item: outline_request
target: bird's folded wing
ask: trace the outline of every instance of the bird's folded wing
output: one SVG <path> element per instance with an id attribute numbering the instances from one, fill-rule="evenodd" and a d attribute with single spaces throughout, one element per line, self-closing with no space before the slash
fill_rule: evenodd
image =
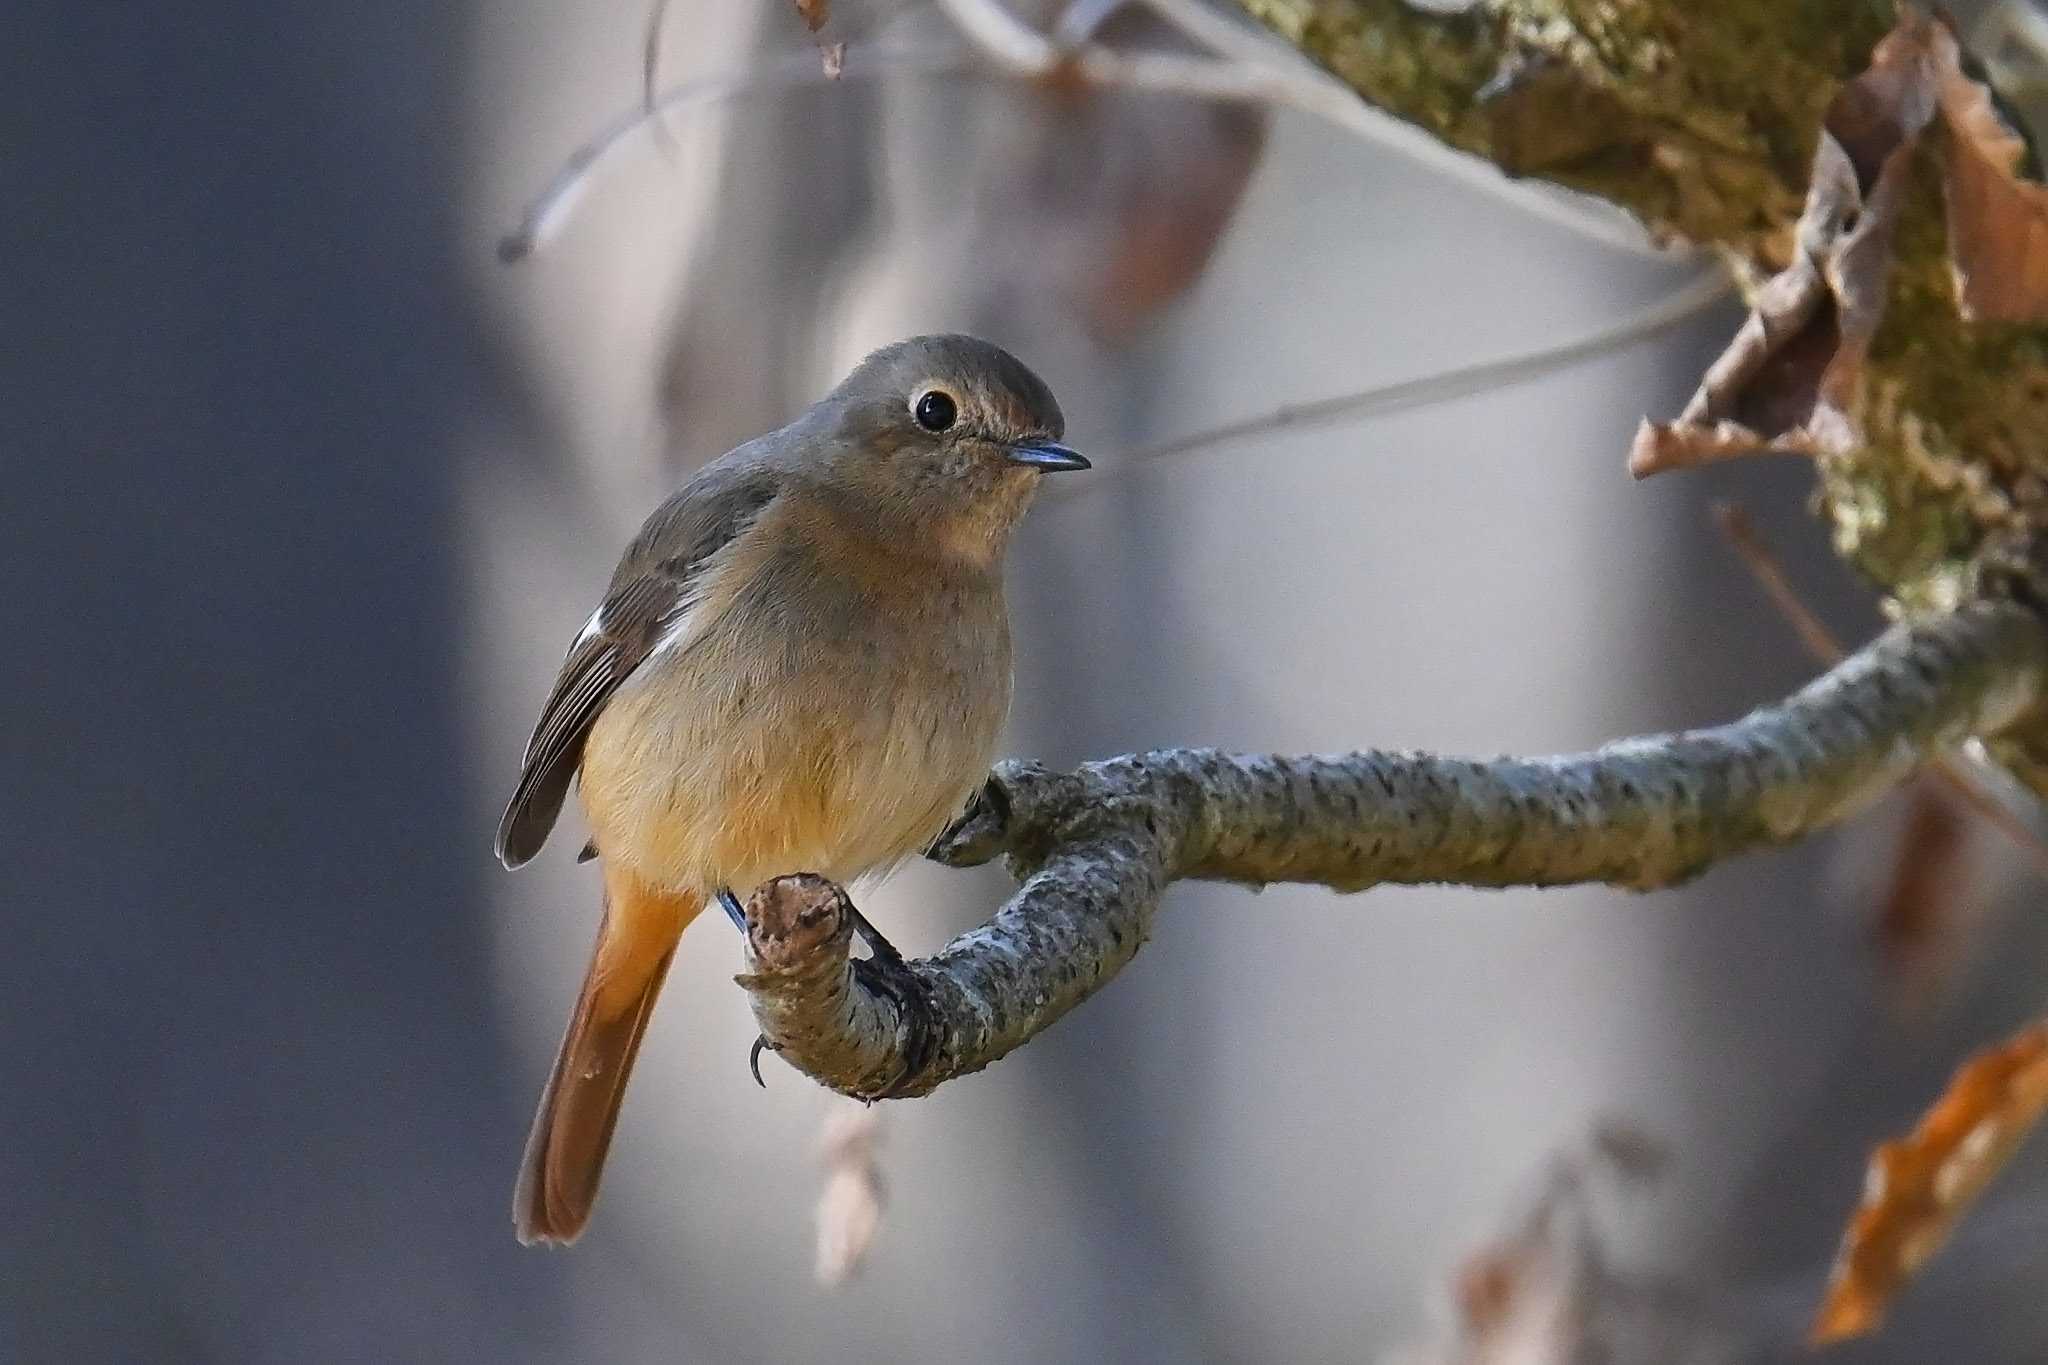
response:
<path id="1" fill-rule="evenodd" d="M 684 630 L 707 560 L 741 534 L 774 496 L 774 483 L 758 471 L 725 470 L 711 465 L 652 516 L 616 571 L 607 597 L 573 642 L 527 746 L 521 776 L 498 829 L 495 851 L 507 867 L 517 867 L 535 856 L 551 831 L 581 759 L 591 726 L 620 685 L 655 653 L 676 643 Z"/>

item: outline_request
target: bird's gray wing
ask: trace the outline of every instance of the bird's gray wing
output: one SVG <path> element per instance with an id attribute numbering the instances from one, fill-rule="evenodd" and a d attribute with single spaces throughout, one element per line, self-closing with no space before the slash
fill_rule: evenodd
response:
<path id="1" fill-rule="evenodd" d="M 580 763 L 589 728 L 620 685 L 649 657 L 689 609 L 704 562 L 743 531 L 773 499 L 777 490 L 774 474 L 759 465 L 721 460 L 709 466 L 651 516 L 620 562 L 605 599 L 572 644 L 526 748 L 520 779 L 498 827 L 495 852 L 507 867 L 520 867 L 540 850 L 552 828 Z"/>

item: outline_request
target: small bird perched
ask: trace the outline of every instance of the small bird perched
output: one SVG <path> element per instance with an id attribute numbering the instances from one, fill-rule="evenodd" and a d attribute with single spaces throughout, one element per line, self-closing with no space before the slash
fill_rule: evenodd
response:
<path id="1" fill-rule="evenodd" d="M 1001 572 L 1004 551 L 1044 472 L 1090 467 L 1062 444 L 1063 414 L 1045 383 L 1006 351 L 967 335 L 917 337 L 877 351 L 798 419 L 711 462 L 652 514 L 625 552 L 602 602 L 573 642 L 526 750 L 522 774 L 497 832 L 496 852 L 508 868 L 526 863 L 543 845 L 575 776 L 604 883 L 604 916 L 587 973 L 533 1124 L 515 1196 L 514 1225 L 523 1244 L 572 1242 L 587 1223 L 635 1054 L 680 934 L 714 897 L 745 932 L 735 890 L 803 870 L 843 883 L 921 853 L 965 807 L 986 776 L 1011 698 L 1011 645 Z M 872 951 L 894 953 L 862 923 Z"/>

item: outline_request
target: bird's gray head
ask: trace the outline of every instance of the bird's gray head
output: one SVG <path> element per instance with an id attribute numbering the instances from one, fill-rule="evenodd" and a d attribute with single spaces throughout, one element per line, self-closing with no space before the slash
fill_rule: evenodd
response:
<path id="1" fill-rule="evenodd" d="M 1089 468 L 1088 460 L 1058 442 L 1064 431 L 1064 417 L 1050 390 L 1027 366 L 999 347 L 964 334 L 915 337 L 873 352 L 807 416 L 815 450 L 832 487 L 880 517 L 905 517 L 928 533 L 975 555 L 998 553 L 1044 473 Z"/>

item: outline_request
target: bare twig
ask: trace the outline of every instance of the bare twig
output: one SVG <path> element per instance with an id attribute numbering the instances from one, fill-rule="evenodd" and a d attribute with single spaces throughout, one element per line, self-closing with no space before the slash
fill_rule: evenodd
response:
<path id="1" fill-rule="evenodd" d="M 661 57 L 661 43 L 670 0 L 654 0 L 649 12 L 643 39 L 642 94 L 642 112 L 648 119 L 655 119 L 657 114 L 657 80 Z"/>
<path id="2" fill-rule="evenodd" d="M 566 221 L 594 173 L 634 137 L 666 117 L 688 108 L 712 105 L 737 96 L 773 93 L 800 87 L 890 74 L 909 75 L 961 74 L 974 69 L 972 56 L 952 47 L 863 49 L 836 74 L 827 72 L 814 52 L 791 54 L 746 71 L 720 74 L 682 83 L 661 93 L 651 111 L 637 106 L 613 120 L 578 148 L 523 214 L 518 225 L 499 242 L 498 256 L 507 263 L 522 260 L 547 243 Z"/>
<path id="3" fill-rule="evenodd" d="M 1651 241 L 1637 221 L 1589 198 L 1510 180 L 1489 163 L 1452 151 L 1431 135 L 1369 105 L 1339 81 L 1304 61 L 1266 59 L 1272 48 L 1253 35 L 1237 33 L 1220 15 L 1199 15 L 1194 6 L 1165 0 L 1147 0 L 1153 10 L 1206 46 L 1227 49 L 1228 55 L 1205 57 L 1166 52 L 1115 52 L 1094 43 L 1068 48 L 1020 21 L 998 0 L 938 0 L 957 28 L 995 67 L 1028 80 L 1058 80 L 1107 88 L 1175 94 L 1198 99 L 1261 104 L 1303 113 L 1384 147 L 1576 235 L 1631 254 L 1667 259 L 1684 252 Z"/>
<path id="4" fill-rule="evenodd" d="M 1073 0 L 1059 13 L 1050 36 L 1054 44 L 1062 49 L 1072 49 L 1092 41 L 1098 29 L 1118 11 L 1125 7 L 1126 0 Z"/>
<path id="5" fill-rule="evenodd" d="M 750 973 L 742 977 L 763 1035 L 790 1063 L 830 1087 L 858 1097 L 917 1095 L 993 1062 L 1048 1027 L 1122 969 L 1148 935 L 1164 888 L 1176 879 L 1317 883 L 1348 891 L 1384 883 L 1453 882 L 1486 887 L 1604 882 L 1642 890 L 1671 885 L 1749 847 L 1793 841 L 1845 818 L 1903 779 L 1929 755 L 2017 723 L 2041 699 L 2048 674 L 2048 634 L 2034 611 L 2010 601 L 1980 599 L 1942 618 L 1897 627 L 1790 699 L 1717 729 L 1630 740 L 1581 756 L 1483 761 L 1375 751 L 1324 757 L 1229 754 L 1198 748 L 1122 756 L 1061 774 L 1018 762 L 999 767 L 981 801 L 933 854 L 959 866 L 1004 856 L 1024 885 L 991 919 L 930 957 L 893 971 L 850 960 L 851 906 L 840 889 L 814 876 L 781 877 L 748 900 Z"/>
<path id="6" fill-rule="evenodd" d="M 1838 662 L 1844 653 L 1840 643 L 1796 595 L 1779 560 L 1755 529 L 1744 508 L 1731 502 L 1720 502 L 1712 509 L 1718 526 L 1813 657 L 1823 665 Z M 2048 876 L 2048 842 L 1980 779 L 1977 770 L 1986 767 L 1983 760 L 1963 754 L 1935 755 L 1929 770 L 1950 797 L 1963 803 L 2008 837 L 2041 875 Z"/>
<path id="7" fill-rule="evenodd" d="M 1691 279 L 1638 313 L 1580 339 L 1343 394 L 1288 405 L 1151 445 L 1122 458 L 1101 474 L 1111 477 L 1140 469 L 1156 462 L 1289 427 L 1359 420 L 1518 386 L 1620 351 L 1679 324 L 1730 294 L 1733 281 L 1717 268 Z M 1084 496 L 1103 483 L 1100 476 L 1084 485 L 1055 486 L 1051 496 Z"/>
<path id="8" fill-rule="evenodd" d="M 1734 548 L 1774 606 L 1791 626 L 1815 661 L 1825 665 L 1840 661 L 1844 652 L 1836 638 L 1796 594 L 1780 560 L 1756 530 L 1745 508 L 1735 502 L 1716 502 L 1711 509 L 1718 529 Z"/>
<path id="9" fill-rule="evenodd" d="M 1030 80 L 1179 95 L 1188 98 L 1294 109 L 1362 137 L 1582 237 L 1631 254 L 1669 259 L 1683 252 L 1655 244 L 1632 218 L 1589 198 L 1509 179 L 1487 163 L 1446 148 L 1430 135 L 1366 104 L 1341 83 L 1305 63 L 1276 64 L 1167 52 L 1116 53 L 1092 42 L 1057 41 L 1022 24 L 991 0 L 943 0 L 944 6 L 975 49 L 857 46 L 830 69 L 808 53 L 769 61 L 756 68 L 686 81 L 618 116 L 575 150 L 498 246 L 500 259 L 509 263 L 531 256 L 566 221 L 593 174 L 636 135 L 683 109 L 843 79 L 886 75 L 951 76 L 997 73 Z M 1083 9 L 1073 27 L 1091 29 L 1104 16 Z M 651 26 L 642 74 L 648 78 L 656 39 Z M 1167 7 L 1168 18 L 1180 17 L 1178 7 Z"/>

